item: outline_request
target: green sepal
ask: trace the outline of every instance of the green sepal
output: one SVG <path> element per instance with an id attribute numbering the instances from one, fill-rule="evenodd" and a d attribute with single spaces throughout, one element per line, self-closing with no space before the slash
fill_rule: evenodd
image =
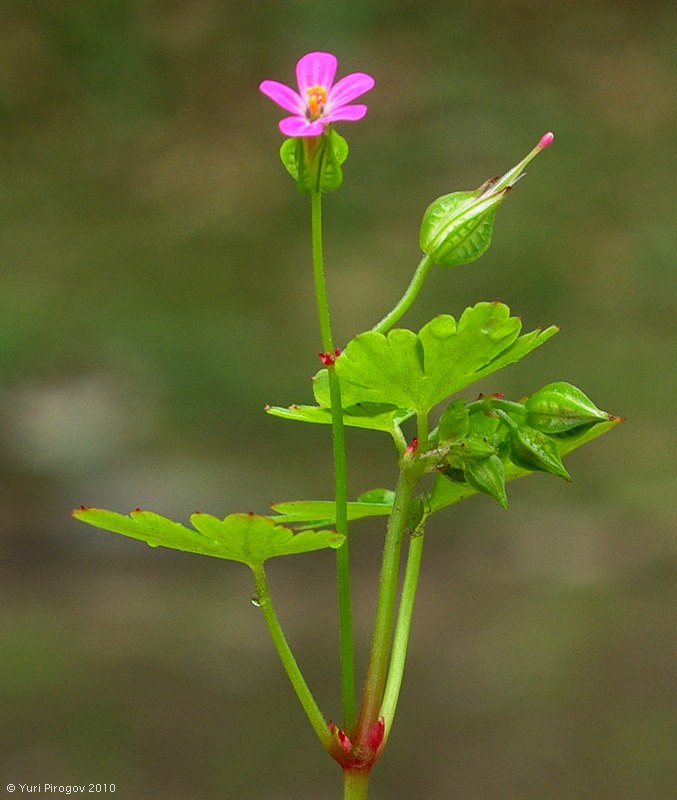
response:
<path id="1" fill-rule="evenodd" d="M 437 437 L 440 442 L 455 441 L 463 438 L 468 434 L 470 426 L 470 419 L 466 404 L 464 400 L 458 399 L 449 404 L 440 417 L 437 428 Z"/>
<path id="2" fill-rule="evenodd" d="M 345 537 L 333 531 L 327 530 L 297 533 L 290 529 L 277 524 L 269 518 L 252 514 L 232 514 L 222 519 L 203 513 L 195 513 L 190 518 L 192 529 L 153 512 L 138 510 L 132 511 L 128 516 L 102 509 L 84 507 L 71 512 L 74 518 L 99 528 L 143 541 L 154 548 L 160 546 L 182 551 L 241 562 L 253 568 L 259 566 L 269 558 L 313 551 L 326 548 L 338 548 L 343 542 Z"/>
<path id="3" fill-rule="evenodd" d="M 510 308 L 499 302 L 484 303 L 466 309 L 457 322 L 451 315 L 440 315 L 429 322 L 417 334 L 409 330 L 396 328 L 385 335 L 371 330 L 355 337 L 336 360 L 335 367 L 341 382 L 342 397 L 345 407 L 368 403 L 390 405 L 399 409 L 410 409 L 421 415 L 427 414 L 434 406 L 462 388 L 516 361 L 549 339 L 558 329 L 552 326 L 544 330 L 537 329 L 521 336 L 521 319 L 510 316 Z"/>
<path id="4" fill-rule="evenodd" d="M 495 444 L 489 442 L 486 438 L 477 436 L 470 435 L 457 445 L 456 449 L 464 463 L 481 461 L 492 455 L 497 453 Z"/>
<path id="5" fill-rule="evenodd" d="M 437 478 L 428 499 L 428 505 L 430 513 L 434 512 L 458 502 L 477 493 L 477 489 L 466 483 L 453 482 L 440 474 Z M 614 417 L 611 420 L 590 426 L 585 426 L 565 433 L 553 439 L 557 447 L 559 457 L 561 458 L 586 443 L 604 434 L 622 422 L 622 418 Z M 522 468 L 508 460 L 504 465 L 506 482 L 526 475 L 533 474 L 533 470 Z"/>
<path id="6" fill-rule="evenodd" d="M 484 254 L 491 243 L 496 210 L 505 197 L 508 188 L 493 193 L 484 186 L 475 191 L 462 191 L 444 195 L 433 202 L 424 213 L 419 236 L 421 250 L 432 258 L 439 266 L 452 267 L 472 262 Z"/>
<path id="7" fill-rule="evenodd" d="M 329 192 L 339 187 L 343 180 L 343 176 L 341 166 L 348 157 L 349 149 L 347 141 L 331 128 L 326 128 L 323 134 L 317 137 L 297 137 L 286 139 L 280 149 L 280 157 L 284 166 L 296 182 L 299 193 L 309 193 L 313 191 Z"/>
<path id="8" fill-rule="evenodd" d="M 564 382 L 554 382 L 543 387 L 528 398 L 525 404 L 526 416 L 526 422 L 530 427 L 547 434 L 558 434 L 583 425 L 611 420 L 611 415 L 597 408 L 589 398 L 579 389 L 571 384 Z"/>

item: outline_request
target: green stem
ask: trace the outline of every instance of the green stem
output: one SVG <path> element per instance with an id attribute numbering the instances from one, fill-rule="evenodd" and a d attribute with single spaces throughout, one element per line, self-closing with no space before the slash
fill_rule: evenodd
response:
<path id="1" fill-rule="evenodd" d="M 390 663 L 379 716 L 383 717 L 385 722 L 384 747 L 391 730 L 401 688 L 407 653 L 415 597 L 417 589 L 423 548 L 425 517 L 411 535 L 396 624 L 393 640 Z"/>
<path id="2" fill-rule="evenodd" d="M 378 323 L 371 330 L 385 334 L 404 314 L 409 309 L 421 288 L 430 269 L 434 262 L 429 255 L 425 255 L 419 263 L 410 283 L 402 297 L 392 310 Z"/>
<path id="3" fill-rule="evenodd" d="M 524 417 L 526 412 L 523 404 L 516 402 L 503 399 L 499 397 L 488 395 L 472 402 L 467 405 L 468 414 L 473 414 L 482 412 L 485 413 L 490 410 L 499 409 L 518 415 L 520 417 Z"/>
<path id="4" fill-rule="evenodd" d="M 334 352 L 334 346 L 331 328 L 330 317 L 324 270 L 323 245 L 322 238 L 322 216 L 321 193 L 317 191 L 312 191 L 311 197 L 312 253 L 314 281 L 317 306 L 323 350 L 328 353 Z"/>
<path id="5" fill-rule="evenodd" d="M 385 698 L 386 674 L 390 657 L 392 628 L 397 587 L 402 539 L 411 519 L 412 505 L 415 487 L 424 469 L 424 464 L 416 458 L 416 450 L 424 450 L 428 447 L 429 423 L 428 414 L 417 414 L 417 443 L 413 453 L 405 453 L 401 462 L 400 474 L 386 534 L 379 587 L 379 592 L 370 658 L 357 728 L 356 737 L 360 742 L 382 714 L 382 708 Z M 420 564 L 422 541 L 415 543 L 414 548 L 410 547 L 408 562 L 408 581 L 403 588 L 409 593 L 401 598 L 406 607 L 398 615 L 399 638 L 392 642 L 392 647 L 397 647 L 398 664 L 394 666 L 387 700 L 390 717 L 385 717 L 387 737 L 392 723 L 392 716 L 402 677 L 408 637 L 408 624 L 410 623 Z M 425 515 L 421 521 L 417 520 L 416 528 L 422 530 Z"/>
<path id="6" fill-rule="evenodd" d="M 366 800 L 368 795 L 369 771 L 361 770 L 356 770 L 344 769 L 344 800 Z"/>
<path id="7" fill-rule="evenodd" d="M 339 640 L 341 668 L 342 706 L 343 726 L 345 730 L 352 731 L 356 716 L 354 652 L 351 597 L 347 507 L 348 497 L 346 452 L 340 383 L 333 364 L 328 364 L 328 373 L 332 422 L 332 440 L 334 460 L 336 527 L 337 531 L 347 537 L 336 553 L 339 624 Z M 325 353 L 334 354 L 334 349 L 325 279 L 322 237 L 322 211 L 320 191 L 312 191 L 311 196 L 313 270 L 317 305 L 323 349 Z"/>
<path id="8" fill-rule="evenodd" d="M 418 584 L 423 547 L 425 523 L 428 515 L 424 515 L 411 533 L 404 578 L 400 595 L 400 600 L 390 656 L 390 662 L 379 714 L 385 721 L 384 747 L 390 733 L 402 683 L 407 651 L 415 598 Z M 418 448 L 426 450 L 429 432 L 429 422 L 427 414 L 418 414 L 417 419 L 417 428 Z"/>
<path id="9" fill-rule="evenodd" d="M 263 565 L 252 566 L 256 591 L 256 601 L 262 612 L 272 639 L 284 668 L 302 706 L 321 743 L 326 750 L 331 753 L 335 747 L 333 739 L 327 723 L 314 698 L 303 676 L 284 634 L 273 606 Z"/>
<path id="10" fill-rule="evenodd" d="M 357 741 L 361 741 L 378 719 L 382 699 L 390 647 L 402 539 L 407 526 L 416 478 L 405 465 L 401 470 L 386 535 L 383 556 L 375 621 L 369 662 L 356 734 Z"/>

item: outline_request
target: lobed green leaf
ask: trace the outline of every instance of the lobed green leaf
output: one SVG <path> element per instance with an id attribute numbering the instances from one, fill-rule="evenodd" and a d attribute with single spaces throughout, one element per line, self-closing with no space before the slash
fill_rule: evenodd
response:
<path id="1" fill-rule="evenodd" d="M 372 331 L 357 335 L 336 361 L 336 369 L 341 381 L 342 395 L 346 407 L 362 404 L 384 404 L 425 414 L 440 402 L 462 388 L 499 369 L 518 360 L 557 333 L 557 328 L 538 329 L 520 337 L 521 323 L 519 318 L 510 316 L 509 308 L 503 304 L 485 302 L 466 309 L 458 322 L 451 315 L 441 315 L 426 324 L 418 334 L 406 329 L 393 329 L 386 335 Z"/>
<path id="2" fill-rule="evenodd" d="M 190 518 L 194 530 L 151 511 L 134 510 L 127 516 L 108 510 L 84 507 L 71 513 L 74 518 L 99 528 L 141 540 L 153 547 L 161 546 L 182 551 L 242 562 L 253 568 L 272 557 L 309 552 L 326 548 L 338 548 L 346 538 L 332 530 L 297 532 L 277 524 L 269 518 L 252 514 L 233 514 L 222 519 L 201 513 L 195 513 Z"/>

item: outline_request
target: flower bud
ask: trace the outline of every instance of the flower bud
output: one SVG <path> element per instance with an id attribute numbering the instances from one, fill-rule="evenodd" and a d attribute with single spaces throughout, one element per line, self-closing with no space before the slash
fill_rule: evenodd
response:
<path id="1" fill-rule="evenodd" d="M 492 497 L 505 509 L 508 504 L 505 483 L 505 473 L 503 463 L 497 455 L 491 455 L 480 460 L 468 461 L 464 469 L 464 474 L 468 484 L 479 491 Z"/>
<path id="2" fill-rule="evenodd" d="M 586 395 L 576 387 L 566 382 L 556 382 L 547 385 L 533 394 L 526 402 L 526 421 L 529 426 L 544 433 L 557 434 L 585 425 L 611 420 L 610 415 L 598 409 Z"/>
<path id="3" fill-rule="evenodd" d="M 571 479 L 560 458 L 556 442 L 544 434 L 532 428 L 514 425 L 509 432 L 507 440 L 510 460 L 518 466 L 528 470 L 535 470 L 547 472 L 564 478 L 570 482 Z"/>

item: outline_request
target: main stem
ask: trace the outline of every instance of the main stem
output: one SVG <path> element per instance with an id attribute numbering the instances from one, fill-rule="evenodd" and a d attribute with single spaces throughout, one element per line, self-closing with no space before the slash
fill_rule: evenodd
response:
<path id="1" fill-rule="evenodd" d="M 423 547 L 425 517 L 411 534 L 404 578 L 403 581 L 391 653 L 391 658 L 379 715 L 387 721 L 384 737 L 383 747 L 390 734 L 401 688 L 407 652 L 415 598 L 420 570 Z"/>
<path id="2" fill-rule="evenodd" d="M 380 579 L 376 614 L 369 662 L 356 734 L 358 742 L 363 739 L 379 717 L 389 657 L 393 618 L 398 582 L 398 572 L 402 540 L 407 526 L 416 479 L 412 477 L 407 469 L 403 468 L 400 474 L 385 540 Z M 390 720 L 386 720 L 386 726 L 390 725 Z"/>
<path id="3" fill-rule="evenodd" d="M 339 617 L 339 642 L 340 648 L 343 726 L 346 731 L 353 731 L 356 714 L 354 652 L 350 579 L 347 507 L 347 464 L 340 383 L 332 362 L 327 366 L 331 406 L 335 488 L 336 530 L 346 537 L 342 546 L 336 550 Z M 324 271 L 321 191 L 311 191 L 312 253 L 314 280 L 323 350 L 328 354 L 333 354 L 335 350 L 331 326 Z"/>
<path id="4" fill-rule="evenodd" d="M 360 742 L 382 715 L 385 722 L 385 737 L 389 735 L 403 671 L 408 639 L 408 622 L 411 618 L 420 562 L 422 539 L 418 542 L 412 539 L 410 546 L 410 556 L 401 601 L 406 605 L 400 611 L 396 638 L 393 644 L 396 663 L 392 665 L 386 687 L 386 675 L 391 657 L 391 640 L 399 570 L 401 546 L 404 535 L 412 521 L 412 502 L 416 485 L 424 469 L 422 464 L 416 460 L 417 448 L 427 449 L 429 430 L 427 414 L 417 414 L 417 443 L 412 442 L 412 452 L 405 452 L 400 465 L 400 473 L 387 529 L 382 562 L 375 622 L 366 681 L 357 726 L 356 737 Z M 417 530 L 422 532 L 424 518 L 415 522 Z"/>
<path id="5" fill-rule="evenodd" d="M 369 771 L 361 770 L 354 770 L 346 769 L 344 772 L 344 800 L 366 800 L 368 796 L 368 791 Z"/>

